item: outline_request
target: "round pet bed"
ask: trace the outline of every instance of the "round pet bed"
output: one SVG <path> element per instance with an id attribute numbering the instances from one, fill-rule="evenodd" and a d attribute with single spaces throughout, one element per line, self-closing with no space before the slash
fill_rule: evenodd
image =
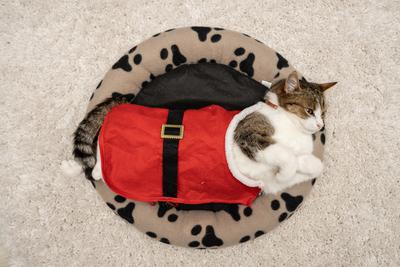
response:
<path id="1" fill-rule="evenodd" d="M 281 55 L 257 40 L 245 34 L 219 28 L 203 27 L 189 27 L 185 28 L 172 29 L 158 34 L 132 48 L 115 63 L 96 89 L 89 102 L 88 112 L 105 99 L 120 94 L 132 94 L 137 96 L 133 103 L 157 107 L 174 107 L 197 108 L 210 103 L 216 103 L 228 109 L 242 109 L 262 99 L 266 89 L 259 82 L 263 80 L 271 82 L 287 77 L 294 69 Z M 274 195 L 260 195 L 249 207 L 236 204 L 182 205 L 175 207 L 167 203 L 148 203 L 127 199 L 114 193 L 101 181 L 92 181 L 95 188 L 110 208 L 129 223 L 152 238 L 164 243 L 193 248 L 220 248 L 252 240 L 268 232 L 292 215 L 301 204 L 315 182 L 315 179 L 295 186 Z M 170 83 L 167 91 L 147 90 L 153 86 L 162 84 L 169 73 L 182 77 L 191 70 L 189 66 L 197 66 L 197 71 L 207 65 L 215 65 L 207 67 L 210 73 L 226 72 L 228 78 L 230 73 L 239 72 L 247 76 L 243 78 L 234 77 L 242 94 L 223 95 L 227 92 L 215 92 L 215 95 L 204 95 L 204 99 L 197 99 L 196 95 L 202 94 L 201 89 L 206 87 L 201 78 L 191 86 L 186 83 L 184 79 L 169 79 Z M 325 137 L 323 130 L 314 135 L 314 154 L 321 159 Z M 190 87 L 197 88 L 196 94 L 190 94 Z"/>

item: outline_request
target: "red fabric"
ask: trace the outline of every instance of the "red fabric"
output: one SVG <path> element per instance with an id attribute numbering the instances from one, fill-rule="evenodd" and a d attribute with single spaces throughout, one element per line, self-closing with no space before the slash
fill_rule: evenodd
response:
<path id="1" fill-rule="evenodd" d="M 210 203 L 237 203 L 248 205 L 258 196 L 260 189 L 248 187 L 234 178 L 228 168 L 225 155 L 225 132 L 231 120 L 238 111 L 228 111 L 215 105 L 197 110 L 186 110 L 183 118 L 184 132 L 184 138 L 180 140 L 178 156 L 178 193 L 177 198 L 163 197 L 162 190 L 162 166 L 163 140 L 160 136 L 162 124 L 166 123 L 168 113 L 168 109 L 152 108 L 130 104 L 125 104 L 113 108 L 105 118 L 99 137 L 103 178 L 109 187 L 116 193 L 131 199 L 148 202 L 163 201 L 177 203 L 195 204 Z"/>

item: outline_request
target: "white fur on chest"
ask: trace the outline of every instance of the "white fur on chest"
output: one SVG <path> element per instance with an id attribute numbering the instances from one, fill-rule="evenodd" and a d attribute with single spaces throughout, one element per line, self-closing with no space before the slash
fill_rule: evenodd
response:
<path id="1" fill-rule="evenodd" d="M 299 155 L 312 153 L 313 147 L 312 138 L 310 134 L 307 134 L 300 131 L 298 126 L 296 126 L 290 118 L 288 113 L 279 107 L 275 109 L 266 105 L 258 111 L 265 116 L 270 122 L 274 129 L 274 133 L 272 137 L 276 142 L 288 147 L 289 149 L 293 150 L 294 154 Z"/>

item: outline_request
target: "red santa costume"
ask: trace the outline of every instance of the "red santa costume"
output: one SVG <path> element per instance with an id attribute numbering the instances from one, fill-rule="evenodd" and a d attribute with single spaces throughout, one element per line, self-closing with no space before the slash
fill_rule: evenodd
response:
<path id="1" fill-rule="evenodd" d="M 241 112 L 236 118 L 239 111 L 228 111 L 218 106 L 214 105 L 195 110 L 173 111 L 167 109 L 153 108 L 130 104 L 125 104 L 113 108 L 106 116 L 99 135 L 99 144 L 101 159 L 101 169 L 103 179 L 114 192 L 128 198 L 140 201 L 151 202 L 163 201 L 167 202 L 191 204 L 218 203 L 234 203 L 250 205 L 260 193 L 257 183 L 245 185 L 233 176 L 228 166 L 226 150 L 233 141 L 233 131 L 240 118 L 244 116 Z M 232 166 L 233 159 L 229 159 Z"/>

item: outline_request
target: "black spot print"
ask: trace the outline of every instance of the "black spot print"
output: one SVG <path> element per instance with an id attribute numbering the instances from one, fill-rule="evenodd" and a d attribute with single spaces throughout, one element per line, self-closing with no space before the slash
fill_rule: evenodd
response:
<path id="1" fill-rule="evenodd" d="M 161 237 L 160 242 L 167 244 L 170 244 L 170 241 L 166 238 L 162 238 Z"/>
<path id="2" fill-rule="evenodd" d="M 113 92 L 112 95 L 111 95 L 114 100 L 118 100 L 119 98 L 124 97 L 130 102 L 131 101 L 135 98 L 135 95 L 130 93 L 131 94 L 122 94 L 117 92 Z"/>
<path id="3" fill-rule="evenodd" d="M 324 145 L 326 140 L 325 134 L 323 133 L 321 133 L 320 138 L 322 144 Z"/>
<path id="4" fill-rule="evenodd" d="M 191 247 L 197 247 L 201 244 L 197 241 L 193 241 L 189 243 L 188 246 Z"/>
<path id="5" fill-rule="evenodd" d="M 118 92 L 113 92 L 112 94 L 112 98 L 115 99 L 117 99 L 123 96 L 124 95 Z"/>
<path id="6" fill-rule="evenodd" d="M 239 221 L 241 217 L 240 218 L 239 209 L 239 205 L 235 204 L 226 204 L 217 211 L 222 210 L 223 210 L 231 215 L 231 216 L 235 221 Z M 222 203 L 221 205 L 223 205 Z"/>
<path id="7" fill-rule="evenodd" d="M 287 213 L 285 212 L 281 214 L 279 218 L 279 222 L 283 222 L 287 217 Z"/>
<path id="8" fill-rule="evenodd" d="M 223 29 L 225 28 L 216 27 L 215 26 L 214 30 L 219 31 L 225 30 Z"/>
<path id="9" fill-rule="evenodd" d="M 218 246 L 224 245 L 222 239 L 218 238 L 215 234 L 213 226 L 209 225 L 207 225 L 206 228 L 206 232 L 202 240 L 202 244 L 207 247 Z"/>
<path id="10" fill-rule="evenodd" d="M 165 71 L 168 72 L 172 70 L 173 69 L 173 65 L 172 64 L 168 64 L 165 68 Z"/>
<path id="11" fill-rule="evenodd" d="M 174 62 L 175 66 L 178 66 L 186 62 L 186 60 L 187 60 L 185 56 L 181 54 L 177 45 L 173 45 L 172 44 L 171 49 L 173 56 L 173 64 Z"/>
<path id="12" fill-rule="evenodd" d="M 175 222 L 178 218 L 179 217 L 175 214 L 170 214 L 168 217 L 168 221 L 171 222 Z"/>
<path id="13" fill-rule="evenodd" d="M 239 221 L 241 217 L 240 218 L 239 210 L 239 206 L 238 204 L 234 204 L 214 203 L 211 203 L 207 204 L 181 204 L 175 209 L 180 210 L 204 210 L 211 211 L 215 212 L 224 211 L 231 215 L 232 219 L 236 220 L 234 221 Z"/>
<path id="14" fill-rule="evenodd" d="M 274 200 L 271 202 L 271 206 L 272 210 L 278 210 L 280 207 L 280 202 L 278 200 Z"/>
<path id="15" fill-rule="evenodd" d="M 311 184 L 313 187 L 316 181 L 316 178 L 315 178 L 313 179 L 312 179 Z"/>
<path id="16" fill-rule="evenodd" d="M 245 236 L 241 238 L 239 242 L 242 243 L 246 242 L 250 240 L 250 236 Z"/>
<path id="17" fill-rule="evenodd" d="M 213 36 L 212 34 L 211 41 L 211 42 L 215 43 L 220 41 L 221 39 L 221 35 L 219 34 L 214 34 Z"/>
<path id="18" fill-rule="evenodd" d="M 274 77 L 274 78 L 278 78 L 280 74 L 280 72 L 278 72 Z"/>
<path id="19" fill-rule="evenodd" d="M 216 62 L 216 60 L 215 59 L 211 59 L 210 62 L 211 63 L 215 64 Z"/>
<path id="20" fill-rule="evenodd" d="M 237 61 L 233 60 L 230 62 L 229 61 L 229 66 L 233 68 L 236 68 L 238 64 Z"/>
<path id="21" fill-rule="evenodd" d="M 158 33 L 156 34 L 155 34 L 151 37 L 156 37 L 160 35 L 162 33 Z"/>
<path id="22" fill-rule="evenodd" d="M 205 58 L 200 58 L 202 59 L 198 60 L 198 63 L 203 63 L 207 62 L 207 59 Z"/>
<path id="23" fill-rule="evenodd" d="M 240 56 L 244 54 L 245 53 L 245 49 L 242 47 L 238 47 L 240 48 L 235 49 L 234 53 L 236 56 Z"/>
<path id="24" fill-rule="evenodd" d="M 144 81 L 141 86 L 142 88 L 146 87 L 149 83 L 148 81 Z"/>
<path id="25" fill-rule="evenodd" d="M 131 202 L 127 205 L 127 206 L 123 208 L 119 208 L 117 211 L 118 215 L 120 216 L 127 221 L 132 224 L 134 223 L 134 219 L 132 215 L 133 210 L 135 207 L 135 203 Z"/>
<path id="26" fill-rule="evenodd" d="M 136 54 L 138 55 L 135 55 L 133 60 L 136 65 L 140 64 L 142 60 L 142 55 L 140 54 Z"/>
<path id="27" fill-rule="evenodd" d="M 240 220 L 239 207 L 240 206 L 233 204 L 235 205 L 231 205 L 224 209 L 223 210 L 230 214 L 232 218 L 236 221 L 239 221 Z"/>
<path id="28" fill-rule="evenodd" d="M 146 234 L 147 235 L 152 238 L 156 238 L 158 236 L 153 232 L 150 231 L 146 232 Z"/>
<path id="29" fill-rule="evenodd" d="M 89 99 L 90 100 L 92 100 L 94 96 L 94 93 L 92 93 Z"/>
<path id="30" fill-rule="evenodd" d="M 112 203 L 106 202 L 107 205 L 110 209 L 115 210 L 116 208 Z"/>
<path id="31" fill-rule="evenodd" d="M 90 181 L 93 187 L 96 188 L 96 185 L 92 180 Z"/>
<path id="32" fill-rule="evenodd" d="M 278 56 L 277 68 L 280 69 L 287 67 L 289 67 L 288 62 L 285 58 L 278 53 L 276 51 L 277 58 Z"/>
<path id="33" fill-rule="evenodd" d="M 168 55 L 168 50 L 165 48 L 163 48 L 160 52 L 160 58 L 164 60 L 167 59 Z"/>
<path id="34" fill-rule="evenodd" d="M 168 210 L 172 209 L 173 207 L 173 206 L 167 203 L 163 202 L 161 202 L 160 204 L 159 202 L 158 212 L 157 214 L 160 218 L 164 216 Z"/>
<path id="35" fill-rule="evenodd" d="M 135 46 L 128 51 L 129 54 L 135 51 L 137 47 L 138 46 Z"/>
<path id="36" fill-rule="evenodd" d="M 197 235 L 201 232 L 202 228 L 201 225 L 195 225 L 191 230 L 191 234 L 193 235 Z"/>
<path id="37" fill-rule="evenodd" d="M 320 132 L 324 132 L 325 130 L 325 124 L 320 130 Z"/>
<path id="38" fill-rule="evenodd" d="M 301 204 L 303 200 L 303 196 L 299 195 L 294 197 L 287 193 L 282 193 L 281 196 L 281 198 L 285 201 L 286 207 L 289 212 L 291 212 L 297 209 L 297 207 Z"/>
<path id="39" fill-rule="evenodd" d="M 123 55 L 112 67 L 112 69 L 116 69 L 120 68 L 127 72 L 131 71 L 132 69 L 132 68 L 128 61 L 129 59 L 128 55 Z"/>
<path id="40" fill-rule="evenodd" d="M 255 55 L 253 53 L 249 53 L 249 54 L 246 59 L 241 62 L 240 65 L 240 69 L 241 71 L 246 73 L 249 77 L 252 77 L 254 74 L 253 64 L 255 59 Z"/>
<path id="41" fill-rule="evenodd" d="M 127 199 L 126 198 L 122 196 L 118 195 L 117 194 L 114 198 L 116 202 L 122 203 L 123 202 Z"/>
<path id="42" fill-rule="evenodd" d="M 191 29 L 196 32 L 197 32 L 199 40 L 202 42 L 206 41 L 207 37 L 207 35 L 211 30 L 211 28 L 209 27 L 191 27 Z"/>
<path id="43" fill-rule="evenodd" d="M 256 237 L 254 238 L 257 238 L 265 234 L 265 232 L 261 230 L 260 230 L 256 232 L 255 232 L 254 236 Z"/>
<path id="44" fill-rule="evenodd" d="M 96 90 L 101 86 L 102 82 L 102 79 L 97 86 L 96 89 Z"/>
<path id="45" fill-rule="evenodd" d="M 172 28 L 167 30 L 164 32 L 169 32 L 175 30 L 175 28 Z"/>
<path id="46" fill-rule="evenodd" d="M 252 212 L 252 209 L 250 207 L 246 207 L 243 212 L 246 217 L 247 217 L 251 216 Z"/>
<path id="47" fill-rule="evenodd" d="M 316 138 L 315 134 L 312 134 L 312 139 L 314 142 Z"/>

